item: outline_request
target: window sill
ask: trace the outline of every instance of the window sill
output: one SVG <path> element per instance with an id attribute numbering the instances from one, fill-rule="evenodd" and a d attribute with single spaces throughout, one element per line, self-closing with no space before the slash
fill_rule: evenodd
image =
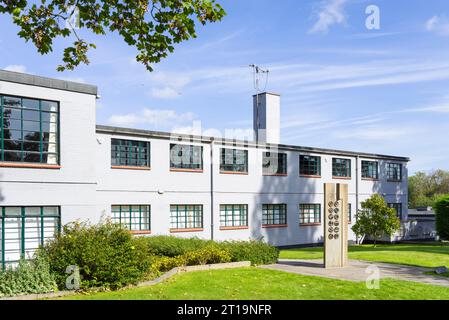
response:
<path id="1" fill-rule="evenodd" d="M 182 169 L 174 168 L 170 168 L 170 172 L 183 172 L 198 173 L 202 173 L 205 172 L 201 169 Z"/>
<path id="2" fill-rule="evenodd" d="M 284 228 L 289 226 L 286 224 L 265 224 L 267 225 L 262 225 L 262 228 Z"/>
<path id="3" fill-rule="evenodd" d="M 61 169 L 61 166 L 59 165 L 42 164 L 22 163 L 17 163 L 13 162 L 9 163 L 5 162 L 1 162 L 3 163 L 0 163 L 0 167 L 20 168 L 24 168 L 43 169 Z"/>
<path id="4" fill-rule="evenodd" d="M 136 235 L 151 234 L 151 230 L 133 230 L 135 231 L 131 231 L 130 230 L 131 234 Z"/>
<path id="5" fill-rule="evenodd" d="M 249 229 L 249 227 L 247 226 L 234 226 L 232 227 L 220 227 L 219 230 L 242 230 Z"/>
<path id="6" fill-rule="evenodd" d="M 388 179 L 387 182 L 402 182 L 402 180 Z"/>
<path id="7" fill-rule="evenodd" d="M 302 226 L 319 226 L 322 224 L 320 223 L 302 223 L 304 224 L 299 224 L 300 228 Z"/>
<path id="8" fill-rule="evenodd" d="M 366 181 L 379 181 L 379 179 L 377 178 L 363 178 L 362 176 L 361 180 Z"/>
<path id="9" fill-rule="evenodd" d="M 149 167 L 130 166 L 117 166 L 113 165 L 115 166 L 111 166 L 111 169 L 118 169 L 135 170 L 151 170 L 151 168 Z"/>
<path id="10" fill-rule="evenodd" d="M 320 175 L 310 175 L 300 174 L 300 177 L 307 178 L 322 178 L 322 176 Z"/>
<path id="11" fill-rule="evenodd" d="M 332 179 L 345 180 L 352 180 L 352 177 L 341 177 L 333 176 Z"/>
<path id="12" fill-rule="evenodd" d="M 182 229 L 170 228 L 170 233 L 174 233 L 189 232 L 201 232 L 205 229 L 201 228 L 190 228 Z"/>
<path id="13" fill-rule="evenodd" d="M 248 175 L 248 172 L 242 172 L 226 171 L 220 171 L 220 174 L 228 174 L 243 175 Z"/>
<path id="14" fill-rule="evenodd" d="M 263 176 L 273 176 L 286 177 L 289 175 L 287 174 L 265 174 L 264 172 Z"/>

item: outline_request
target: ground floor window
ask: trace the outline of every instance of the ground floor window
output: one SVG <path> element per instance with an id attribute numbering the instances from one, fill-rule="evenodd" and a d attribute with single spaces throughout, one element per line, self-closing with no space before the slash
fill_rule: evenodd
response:
<path id="1" fill-rule="evenodd" d="M 265 225 L 282 225 L 287 224 L 287 205 L 285 204 L 263 204 L 262 207 L 262 224 Z"/>
<path id="2" fill-rule="evenodd" d="M 391 208 L 395 209 L 397 217 L 400 219 L 402 219 L 402 203 L 388 203 L 388 206 Z"/>
<path id="3" fill-rule="evenodd" d="M 321 222 L 321 205 L 319 204 L 300 204 L 299 207 L 299 212 L 300 224 L 320 224 Z"/>
<path id="4" fill-rule="evenodd" d="M 151 207 L 148 205 L 112 205 L 112 220 L 117 223 L 121 224 L 131 231 L 150 231 L 150 219 Z"/>
<path id="5" fill-rule="evenodd" d="M 1 251 L 0 261 L 2 268 L 5 268 L 6 264 L 18 262 L 22 258 L 29 258 L 39 246 L 44 245 L 45 241 L 54 237 L 54 235 L 60 231 L 60 208 L 56 206 L 40 206 L 18 207 L 11 207 L 0 207 L 0 253 Z"/>
<path id="6" fill-rule="evenodd" d="M 243 204 L 221 204 L 220 207 L 220 227 L 241 227 L 248 226 L 248 206 Z"/>
<path id="7" fill-rule="evenodd" d="M 170 229 L 192 229 L 203 228 L 203 205 L 170 205 Z"/>

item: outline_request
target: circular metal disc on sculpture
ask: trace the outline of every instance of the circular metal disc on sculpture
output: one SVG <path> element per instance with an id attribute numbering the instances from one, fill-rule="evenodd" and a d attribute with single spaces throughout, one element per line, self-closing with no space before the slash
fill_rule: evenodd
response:
<path id="1" fill-rule="evenodd" d="M 339 208 L 335 208 L 334 211 L 336 213 L 340 212 L 339 211 Z"/>
<path id="2" fill-rule="evenodd" d="M 333 235 L 331 234 L 329 234 L 328 237 L 329 239 L 333 239 Z"/>
<path id="3" fill-rule="evenodd" d="M 334 232 L 338 233 L 339 231 L 339 227 L 335 227 L 334 230 Z"/>
<path id="4" fill-rule="evenodd" d="M 328 225 L 332 227 L 334 224 L 334 222 L 333 221 L 330 221 L 329 220 Z"/>
<path id="5" fill-rule="evenodd" d="M 338 234 L 336 234 L 332 237 L 337 240 L 339 238 Z"/>
<path id="6" fill-rule="evenodd" d="M 333 215 L 331 214 L 327 217 L 331 220 L 333 219 Z"/>
<path id="7" fill-rule="evenodd" d="M 335 214 L 334 217 L 335 220 L 338 220 L 339 219 L 339 215 L 337 214 Z"/>
<path id="8" fill-rule="evenodd" d="M 329 201 L 328 203 L 328 207 L 329 205 L 330 207 L 334 205 L 335 204 L 331 201 Z"/>
<path id="9" fill-rule="evenodd" d="M 336 220 L 333 224 L 335 225 L 333 226 L 339 226 L 339 222 L 337 221 Z"/>
<path id="10" fill-rule="evenodd" d="M 333 209 L 331 208 L 329 208 L 328 211 L 329 213 L 333 213 Z"/>
<path id="11" fill-rule="evenodd" d="M 331 227 L 329 227 L 328 230 L 328 232 L 333 232 L 333 228 Z"/>
<path id="12" fill-rule="evenodd" d="M 336 208 L 339 204 L 339 202 L 337 200 L 335 203 L 334 201 L 334 205 Z"/>

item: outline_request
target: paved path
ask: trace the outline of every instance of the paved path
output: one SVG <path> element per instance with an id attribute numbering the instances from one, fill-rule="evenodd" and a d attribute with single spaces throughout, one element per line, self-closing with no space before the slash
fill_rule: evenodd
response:
<path id="1" fill-rule="evenodd" d="M 380 278 L 391 278 L 419 282 L 429 284 L 449 287 L 449 277 L 427 275 L 423 272 L 434 270 L 431 268 L 427 268 L 385 263 L 354 260 L 349 260 L 348 266 L 344 268 L 336 268 L 324 269 L 322 259 L 312 260 L 300 260 L 280 259 L 277 264 L 259 266 L 262 268 L 278 270 L 293 273 L 305 275 L 318 276 L 336 279 L 354 281 L 365 281 L 372 272 L 367 272 L 367 267 L 372 266 L 378 267 L 380 272 Z"/>

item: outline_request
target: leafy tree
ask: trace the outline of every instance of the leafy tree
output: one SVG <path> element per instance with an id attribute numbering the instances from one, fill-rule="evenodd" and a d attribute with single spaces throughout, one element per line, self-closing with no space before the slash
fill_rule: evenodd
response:
<path id="1" fill-rule="evenodd" d="M 38 1 L 16 0 L 0 0 L 0 13 L 8 14 L 12 16 L 14 23 L 20 27 L 18 35 L 27 41 L 32 41 L 40 54 L 47 54 L 53 50 L 53 41 L 58 38 L 74 35 L 73 45 L 66 47 L 62 58 L 63 64 L 58 66 L 57 71 L 72 70 L 81 63 L 89 64 L 87 54 L 90 48 L 95 48 L 95 44 L 88 42 L 81 37 L 77 29 L 86 30 L 98 35 L 117 32 L 127 44 L 136 48 L 138 52 L 136 60 L 144 64 L 148 70 L 152 71 L 151 64 L 158 62 L 174 50 L 174 44 L 196 37 L 195 26 L 195 19 L 203 25 L 221 20 L 225 14 L 223 8 L 213 0 L 85 0 L 44 0 Z"/>
<path id="2" fill-rule="evenodd" d="M 436 199 L 440 196 L 445 194 L 449 194 L 449 172 L 442 170 L 436 170 L 429 173 L 422 172 L 418 172 L 413 176 L 409 178 L 409 208 L 415 208 L 419 206 L 433 206 Z"/>
<path id="3" fill-rule="evenodd" d="M 438 198 L 435 202 L 434 207 L 436 214 L 436 229 L 441 239 L 448 240 L 449 238 L 449 195 L 445 195 Z"/>
<path id="4" fill-rule="evenodd" d="M 376 240 L 381 238 L 384 235 L 391 235 L 400 228 L 400 220 L 397 218 L 395 209 L 389 207 L 383 197 L 378 194 L 374 194 L 372 197 L 362 202 L 361 205 L 362 209 L 357 214 L 357 220 L 352 229 L 356 235 L 363 238 L 368 235 L 373 237 L 374 241 L 374 246 L 376 246 Z"/>

